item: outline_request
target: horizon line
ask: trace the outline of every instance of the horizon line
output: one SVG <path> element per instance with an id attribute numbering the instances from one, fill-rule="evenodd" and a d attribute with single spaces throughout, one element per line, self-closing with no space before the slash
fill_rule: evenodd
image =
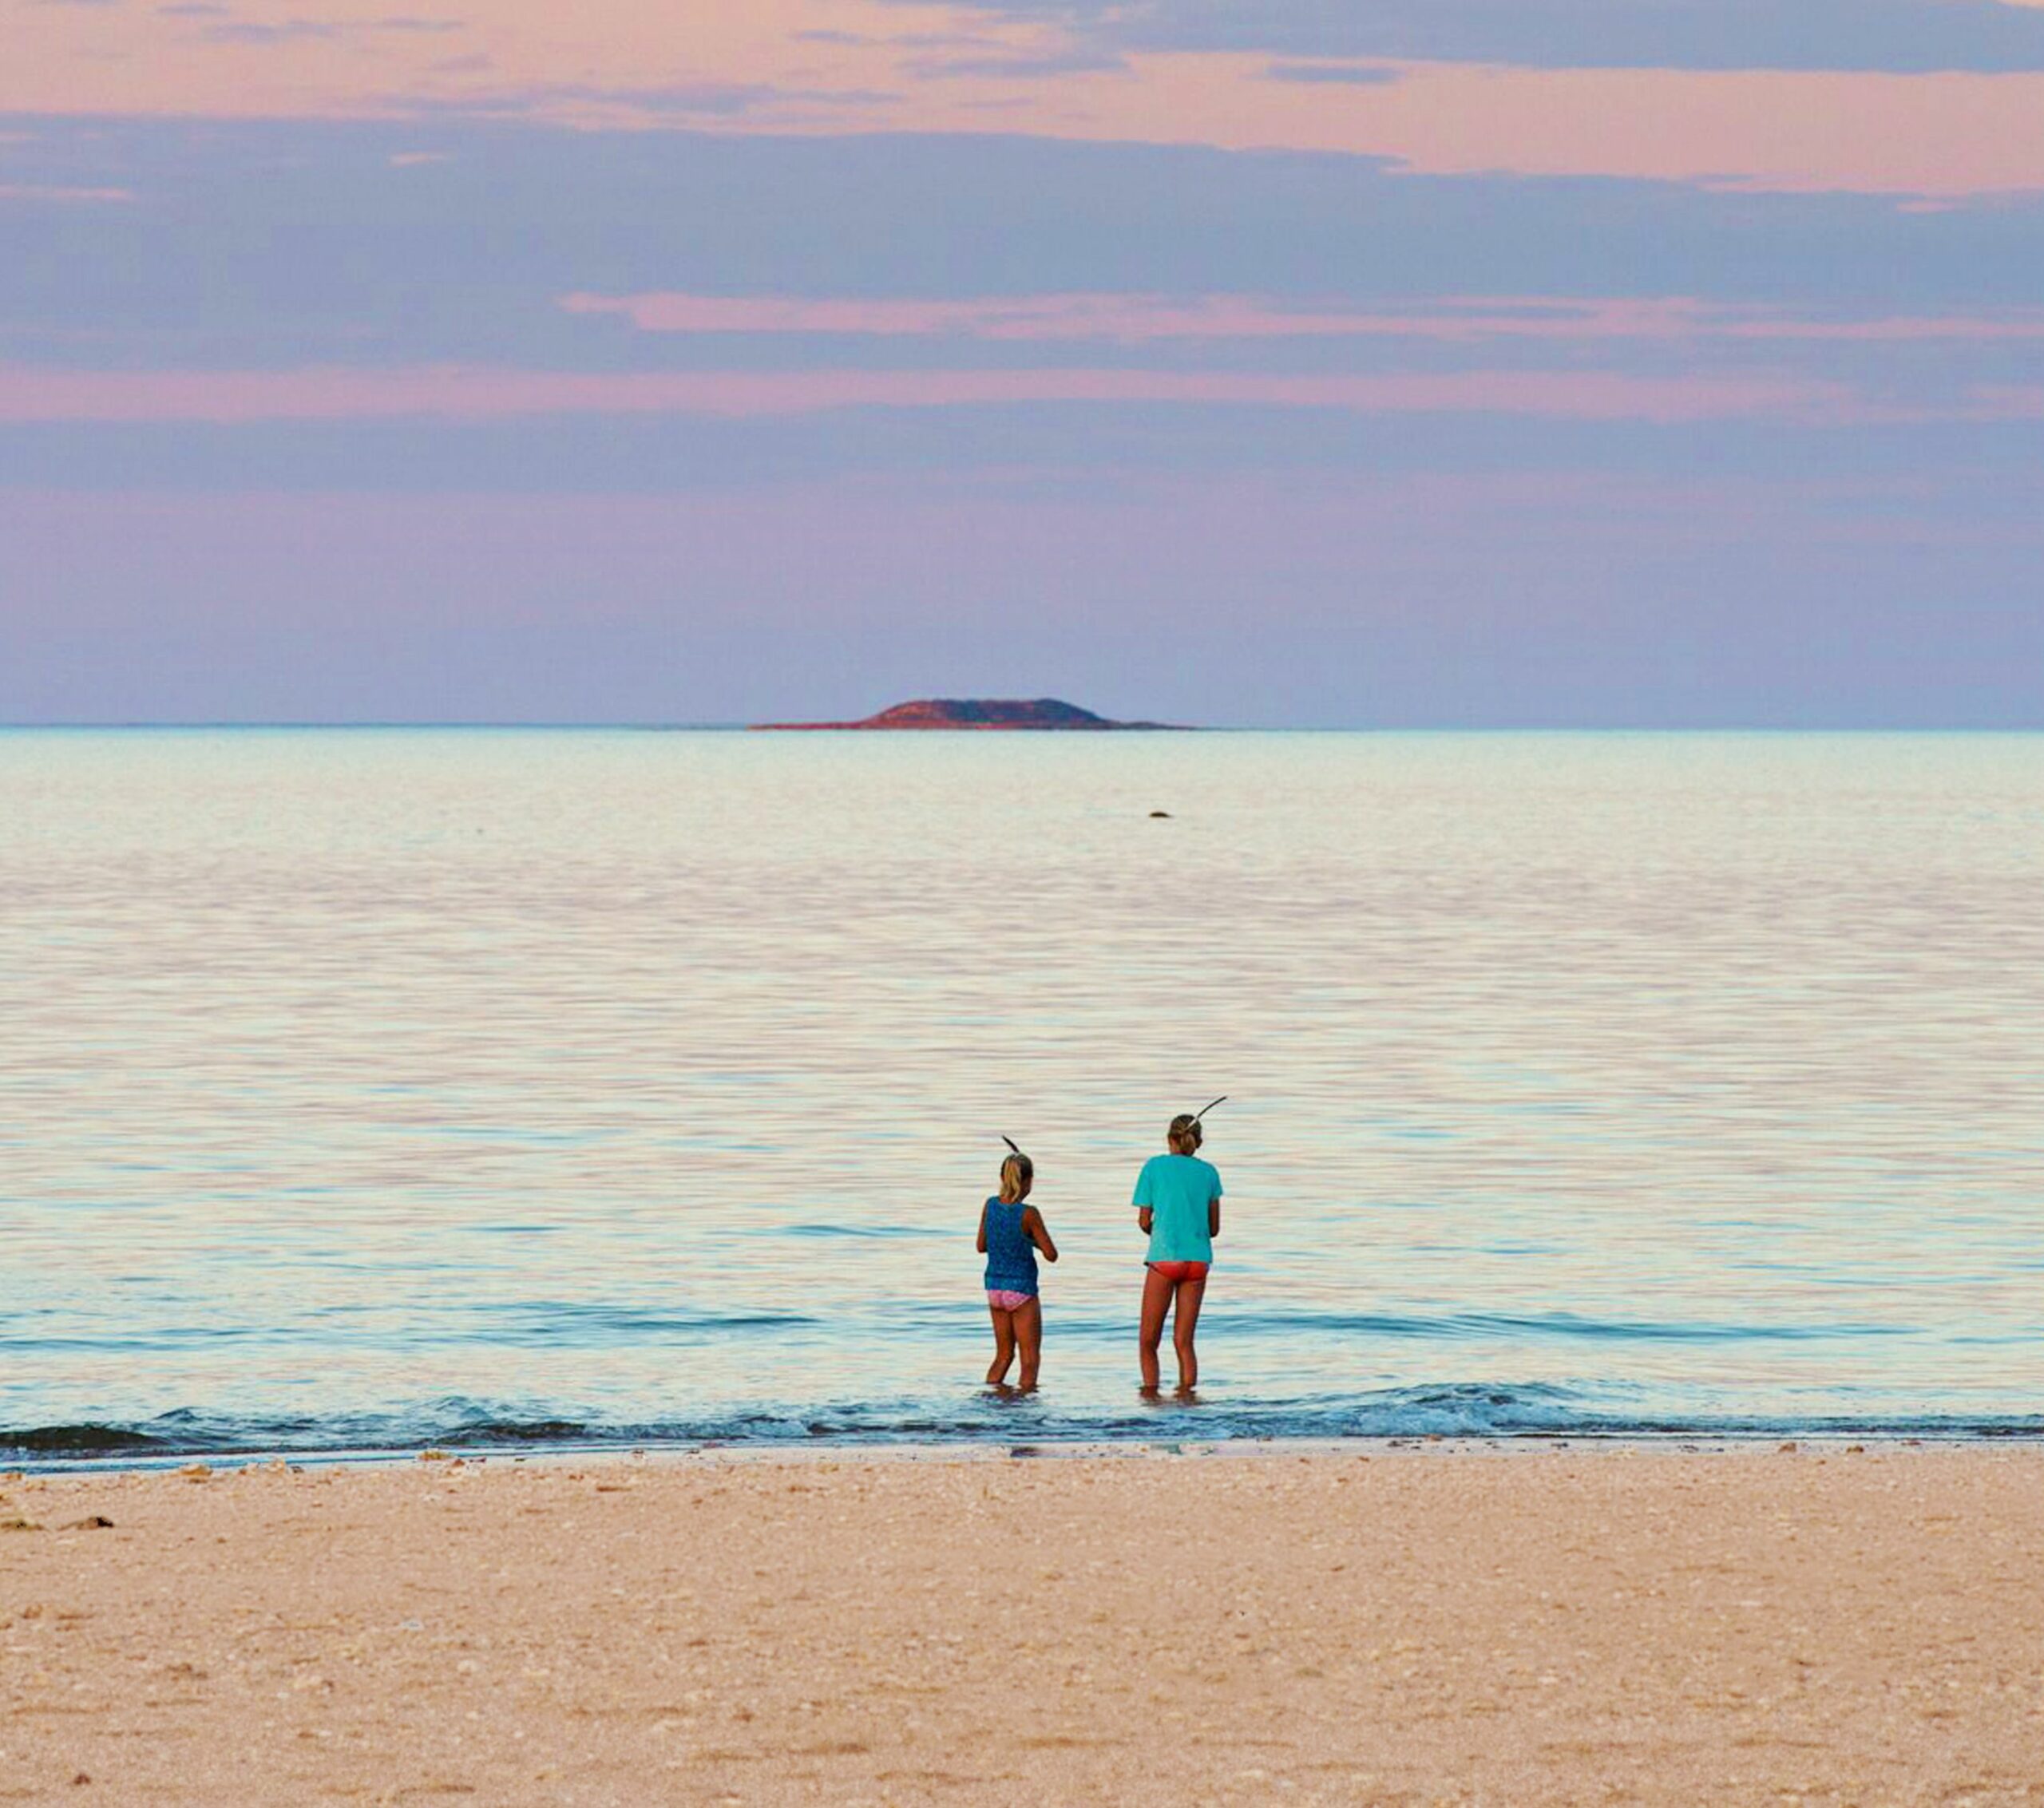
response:
<path id="1" fill-rule="evenodd" d="M 746 733 L 759 725 L 741 720 L 419 718 L 134 718 L 44 721 L 0 719 L 0 733 L 133 732 L 366 732 Z M 1148 732 L 1210 734 L 2030 734 L 2044 733 L 2044 718 L 2034 722 L 1971 723 L 1571 722 L 1444 722 L 1393 724 L 1170 724 Z M 980 730 L 834 728 L 804 725 L 810 732 L 925 736 L 957 732 L 985 735 L 1004 731 Z M 1036 738 L 1078 730 L 1012 730 L 1017 738 Z"/>

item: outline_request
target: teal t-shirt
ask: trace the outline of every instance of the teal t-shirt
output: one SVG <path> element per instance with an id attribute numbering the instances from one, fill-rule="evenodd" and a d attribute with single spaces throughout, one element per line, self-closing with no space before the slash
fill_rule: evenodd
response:
<path id="1" fill-rule="evenodd" d="M 1151 1157 L 1141 1169 L 1132 1199 L 1136 1208 L 1149 1207 L 1154 1215 L 1147 1260 L 1150 1261 L 1213 1260 L 1213 1247 L 1208 1228 L 1209 1202 L 1222 1196 L 1222 1179 L 1214 1165 L 1197 1157 L 1167 1153 Z"/>

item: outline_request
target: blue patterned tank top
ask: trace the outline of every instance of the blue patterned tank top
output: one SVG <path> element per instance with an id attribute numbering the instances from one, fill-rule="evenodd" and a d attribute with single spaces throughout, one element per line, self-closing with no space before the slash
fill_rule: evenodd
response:
<path id="1" fill-rule="evenodd" d="M 988 1291 L 1008 1291 L 1035 1296 L 1040 1292 L 1035 1247 L 1021 1226 L 1026 1205 L 1024 1202 L 1004 1203 L 996 1197 L 985 1201 L 987 1256 L 984 1285 Z"/>

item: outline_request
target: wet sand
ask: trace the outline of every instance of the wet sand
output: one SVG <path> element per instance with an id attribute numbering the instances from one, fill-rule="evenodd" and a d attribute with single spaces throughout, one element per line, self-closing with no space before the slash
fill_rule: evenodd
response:
<path id="1" fill-rule="evenodd" d="M 105 1803 L 933 1802 L 2044 1803 L 2044 1448 L 2013 1446 L 1674 1450 L 1432 1446 L 1247 1456 L 1132 1454 L 1095 1459 L 473 1461 L 0 1481 L 0 1800 Z"/>

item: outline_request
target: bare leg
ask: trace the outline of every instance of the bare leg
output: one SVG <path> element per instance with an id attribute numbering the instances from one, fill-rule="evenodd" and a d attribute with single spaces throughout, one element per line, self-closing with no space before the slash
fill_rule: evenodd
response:
<path id="1" fill-rule="evenodd" d="M 1198 1367 L 1194 1339 L 1207 1279 L 1204 1276 L 1180 1282 L 1176 1287 L 1173 1320 L 1174 1346 L 1178 1367 L 1178 1391 L 1189 1395 L 1197 1385 Z"/>
<path id="2" fill-rule="evenodd" d="M 1040 1299 L 1033 1297 L 1010 1315 L 1015 1341 L 1020 1355 L 1019 1387 L 1022 1392 L 1032 1391 L 1036 1387 L 1040 1365 L 1042 1326 Z"/>
<path id="3" fill-rule="evenodd" d="M 988 1386 L 1003 1385 L 1016 1352 L 1016 1339 L 1012 1313 L 988 1304 L 995 1340 L 995 1357 L 985 1379 Z"/>
<path id="4" fill-rule="evenodd" d="M 1172 1296 L 1172 1284 L 1151 1268 L 1146 1270 L 1140 1321 L 1139 1349 L 1143 1391 L 1147 1395 L 1155 1395 L 1160 1387 L 1159 1353 L 1165 1314 Z"/>

